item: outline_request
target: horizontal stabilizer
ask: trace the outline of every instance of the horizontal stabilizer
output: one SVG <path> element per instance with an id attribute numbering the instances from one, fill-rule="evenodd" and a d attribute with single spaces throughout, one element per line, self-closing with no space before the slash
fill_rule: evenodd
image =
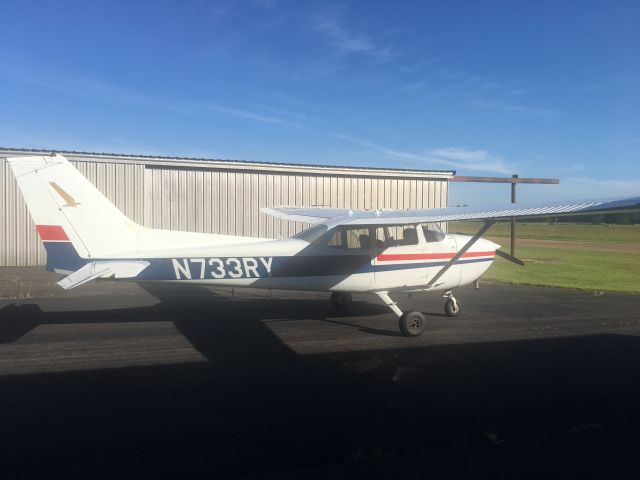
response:
<path id="1" fill-rule="evenodd" d="M 58 282 L 59 286 L 66 290 L 68 290 L 84 284 L 92 280 L 108 274 L 110 271 L 108 266 L 104 266 L 101 268 L 96 268 L 96 262 L 92 262 L 79 269 Z"/>
<path id="2" fill-rule="evenodd" d="M 58 282 L 59 286 L 66 290 L 77 287 L 97 278 L 105 278 L 109 277 L 118 278 L 134 278 L 148 266 L 150 262 L 144 261 L 99 261 L 95 262 L 91 262 Z"/>

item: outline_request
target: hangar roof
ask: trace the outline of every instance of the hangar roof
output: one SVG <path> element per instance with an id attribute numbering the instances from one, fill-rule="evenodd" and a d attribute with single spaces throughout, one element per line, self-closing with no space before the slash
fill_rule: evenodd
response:
<path id="1" fill-rule="evenodd" d="M 322 175 L 392 177 L 450 180 L 456 173 L 451 170 L 439 170 L 384 168 L 307 164 L 303 164 L 233 160 L 161 156 L 125 154 L 85 152 L 55 150 L 56 152 L 66 156 L 72 160 L 80 161 L 85 160 L 109 162 L 146 164 L 151 167 L 171 167 L 248 170 L 267 171 L 283 173 L 304 173 L 314 175 Z M 52 150 L 10 148 L 0 147 L 0 157 L 16 155 L 48 155 Z"/>

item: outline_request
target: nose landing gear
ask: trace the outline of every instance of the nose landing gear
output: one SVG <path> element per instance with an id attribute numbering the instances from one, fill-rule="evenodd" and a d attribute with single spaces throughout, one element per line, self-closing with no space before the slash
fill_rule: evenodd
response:
<path id="1" fill-rule="evenodd" d="M 459 314 L 461 309 L 459 304 L 454 296 L 452 291 L 448 291 L 443 294 L 443 298 L 447 299 L 444 306 L 444 310 L 446 315 L 450 317 L 457 317 Z"/>

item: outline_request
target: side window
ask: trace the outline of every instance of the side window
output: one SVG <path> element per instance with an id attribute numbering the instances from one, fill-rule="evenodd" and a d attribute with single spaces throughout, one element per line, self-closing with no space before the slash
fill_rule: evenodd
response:
<path id="1" fill-rule="evenodd" d="M 376 250 L 381 250 L 386 248 L 392 245 L 390 242 L 391 238 L 388 233 L 388 228 L 384 227 L 380 227 L 375 229 L 375 244 Z"/>
<path id="2" fill-rule="evenodd" d="M 329 247 L 338 248 L 346 248 L 346 237 L 347 236 L 343 235 L 343 231 L 336 231 L 330 238 L 327 244 Z"/>
<path id="3" fill-rule="evenodd" d="M 402 230 L 402 238 L 397 241 L 398 246 L 416 245 L 420 242 L 418 240 L 418 236 L 415 225 L 414 226 L 406 227 Z"/>
<path id="4" fill-rule="evenodd" d="M 392 226 L 388 227 L 380 227 L 376 229 L 376 244 L 377 248 L 382 249 L 390 247 L 413 245 L 417 245 L 419 241 L 416 227 L 412 226 Z"/>
<path id="5" fill-rule="evenodd" d="M 371 245 L 371 239 L 369 229 L 354 228 L 352 229 L 344 229 L 336 231 L 330 238 L 327 244 L 330 248 L 351 249 L 370 249 Z"/>
<path id="6" fill-rule="evenodd" d="M 390 226 L 385 228 L 387 235 L 386 241 L 388 246 L 397 246 L 398 240 L 402 238 L 402 232 L 403 228 L 400 226 Z"/>
<path id="7" fill-rule="evenodd" d="M 422 226 L 424 236 L 427 243 L 439 242 L 443 240 L 446 236 L 444 233 L 436 223 L 429 223 Z"/>

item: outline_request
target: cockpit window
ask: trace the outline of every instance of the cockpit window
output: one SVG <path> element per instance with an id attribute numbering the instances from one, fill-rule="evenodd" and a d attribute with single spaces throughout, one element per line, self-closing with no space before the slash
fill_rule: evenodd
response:
<path id="1" fill-rule="evenodd" d="M 437 223 L 428 223 L 423 225 L 422 226 L 424 236 L 427 243 L 443 241 L 446 235 L 441 229 Z"/>
<path id="2" fill-rule="evenodd" d="M 326 225 L 316 225 L 305 230 L 293 236 L 292 238 L 303 240 L 307 242 L 312 243 L 319 239 L 323 235 L 327 232 L 328 229 Z"/>

